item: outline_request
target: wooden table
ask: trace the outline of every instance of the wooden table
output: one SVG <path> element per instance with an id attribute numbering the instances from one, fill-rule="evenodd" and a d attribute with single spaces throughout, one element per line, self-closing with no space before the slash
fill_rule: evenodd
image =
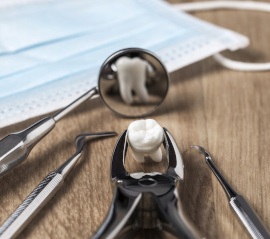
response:
<path id="1" fill-rule="evenodd" d="M 169 130 L 176 140 L 184 159 L 185 169 L 185 179 L 181 184 L 179 190 L 183 206 L 189 216 L 203 236 L 207 238 L 248 238 L 247 234 L 230 209 L 225 193 L 199 154 L 189 146 L 195 144 L 201 145 L 210 151 L 216 164 L 236 190 L 246 197 L 266 225 L 270 230 L 270 179 L 269 175 L 270 135 L 270 87 L 269 72 L 252 73 L 248 72 L 237 72 L 223 68 L 211 58 L 209 58 L 171 74 L 172 83 L 167 97 L 163 105 L 152 117 Z M 111 201 L 113 193 L 110 181 L 110 159 L 117 137 L 91 142 L 87 147 L 85 156 L 67 179 L 63 187 L 18 238 L 88 238 L 93 234 L 105 217 Z M 131 120 L 117 117 L 104 107 L 99 98 L 83 105 L 57 124 L 59 125 L 33 149 L 27 161 L 0 180 L 0 218 L 1 224 L 42 179 L 46 175 L 58 166 L 74 152 L 74 139 L 77 134 L 89 131 L 104 131 L 113 130 L 120 133 L 127 128 Z M 269 14 L 264 13 L 237 11 L 197 12 L 195 16 L 242 33 L 250 37 L 252 45 L 248 49 L 226 55 L 238 60 L 258 62 L 270 60 L 269 37 L 270 39 Z M 1 137 L 7 134 L 24 128 L 37 120 L 36 118 L 1 130 Z M 132 168 L 143 168 L 130 162 L 128 166 Z M 158 166 L 150 165 L 150 170 Z"/>

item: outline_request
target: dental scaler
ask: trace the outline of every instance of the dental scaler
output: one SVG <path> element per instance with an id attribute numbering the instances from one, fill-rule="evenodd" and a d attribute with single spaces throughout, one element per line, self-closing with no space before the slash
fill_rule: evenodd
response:
<path id="1" fill-rule="evenodd" d="M 249 233 L 253 239 L 270 239 L 270 234 L 256 213 L 245 199 L 244 197 L 238 194 L 226 180 L 216 166 L 212 160 L 212 158 L 208 152 L 201 146 L 196 145 L 192 147 L 198 150 L 205 157 L 205 161 L 219 181 L 227 195 L 231 207 Z"/>

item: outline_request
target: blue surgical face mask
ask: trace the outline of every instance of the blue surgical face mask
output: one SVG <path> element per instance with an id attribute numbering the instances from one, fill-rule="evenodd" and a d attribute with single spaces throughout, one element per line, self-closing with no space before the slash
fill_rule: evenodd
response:
<path id="1" fill-rule="evenodd" d="M 63 106 L 83 92 L 96 84 L 99 68 L 104 60 L 111 54 L 120 49 L 128 47 L 139 47 L 148 49 L 156 53 L 164 62 L 170 72 L 209 56 L 217 52 L 227 49 L 235 50 L 248 44 L 246 37 L 201 21 L 184 13 L 178 12 L 162 1 L 154 0 L 120 0 L 114 1 L 106 0 L 88 1 L 84 0 L 76 1 L 67 1 L 45 2 L 0 10 L 0 102 L 5 102 L 1 108 L 0 121 L 4 125 L 51 111 Z M 78 77 L 82 84 L 78 84 Z M 24 112 L 23 117 L 21 112 L 22 108 Z"/>

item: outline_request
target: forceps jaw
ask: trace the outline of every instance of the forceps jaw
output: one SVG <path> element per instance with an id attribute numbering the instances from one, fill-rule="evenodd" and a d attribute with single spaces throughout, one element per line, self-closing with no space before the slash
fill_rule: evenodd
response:
<path id="1" fill-rule="evenodd" d="M 112 181 L 124 179 L 128 177 L 129 175 L 130 174 L 126 171 L 124 166 L 126 153 L 127 153 L 127 146 L 128 148 L 127 141 L 127 130 L 125 130 L 119 138 L 115 146 L 111 162 L 111 179 Z"/>
<path id="2" fill-rule="evenodd" d="M 166 128 L 163 128 L 164 132 L 164 138 L 163 145 L 166 150 L 166 154 L 168 162 L 168 167 L 165 173 L 168 176 L 177 180 L 184 178 L 184 167 L 182 157 L 179 151 L 175 141 L 172 136 Z M 113 154 L 111 162 L 111 177 L 112 181 L 122 179 L 129 179 L 132 175 L 127 172 L 124 165 L 125 163 L 125 159 L 128 147 L 127 136 L 127 130 L 125 130 L 119 138 L 116 144 Z M 147 175 L 147 173 L 142 173 L 141 176 Z"/>
<path id="3" fill-rule="evenodd" d="M 177 180 L 181 179 L 182 181 L 184 178 L 184 166 L 182 157 L 180 152 L 174 139 L 170 133 L 166 128 L 163 128 L 165 137 L 164 138 L 164 147 L 166 148 L 166 152 L 169 164 L 167 171 L 167 174 L 176 179 Z"/>

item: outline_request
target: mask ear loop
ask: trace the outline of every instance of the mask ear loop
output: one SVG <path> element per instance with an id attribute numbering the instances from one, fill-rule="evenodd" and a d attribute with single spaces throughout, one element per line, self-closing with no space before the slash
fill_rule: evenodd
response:
<path id="1" fill-rule="evenodd" d="M 177 4 L 173 4 L 173 7 L 178 10 L 190 12 L 207 10 L 224 9 L 250 10 L 266 12 L 270 12 L 270 3 L 261 2 L 247 1 L 205 1 L 207 2 L 184 3 Z M 270 70 L 270 62 L 264 63 L 251 63 L 232 60 L 223 56 L 219 52 L 213 56 L 215 60 L 223 66 L 230 69 L 242 71 L 265 71 Z"/>

